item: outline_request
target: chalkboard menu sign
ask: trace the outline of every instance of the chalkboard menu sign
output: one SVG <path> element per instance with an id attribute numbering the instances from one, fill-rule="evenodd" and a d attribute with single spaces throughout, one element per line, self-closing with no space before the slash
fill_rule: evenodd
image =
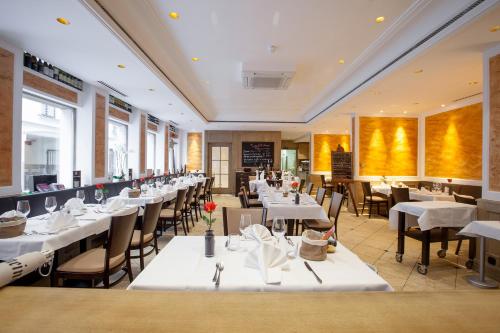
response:
<path id="1" fill-rule="evenodd" d="M 272 165 L 274 160 L 274 142 L 242 142 L 242 167 L 256 167 L 262 165 L 264 166 L 268 164 Z"/>
<path id="2" fill-rule="evenodd" d="M 352 179 L 352 152 L 343 152 L 331 151 L 332 171 L 332 178 L 343 178 Z"/>

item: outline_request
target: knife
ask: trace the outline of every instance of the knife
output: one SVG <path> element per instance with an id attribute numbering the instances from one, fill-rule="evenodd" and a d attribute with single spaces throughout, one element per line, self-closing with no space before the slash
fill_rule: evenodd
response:
<path id="1" fill-rule="evenodd" d="M 307 261 L 304 261 L 304 263 L 308 270 L 312 272 L 316 278 L 319 283 L 322 284 L 322 281 L 320 277 L 319 279 L 319 277 L 314 271 Z"/>

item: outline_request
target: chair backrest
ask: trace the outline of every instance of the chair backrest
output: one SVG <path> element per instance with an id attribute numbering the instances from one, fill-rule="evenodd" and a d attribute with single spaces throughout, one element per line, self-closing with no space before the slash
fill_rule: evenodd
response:
<path id="1" fill-rule="evenodd" d="M 187 193 L 185 199 L 185 205 L 188 206 L 191 204 L 193 197 L 193 196 L 195 192 L 195 185 L 192 185 L 188 187 Z"/>
<path id="2" fill-rule="evenodd" d="M 316 201 L 321 207 L 323 204 L 326 192 L 326 189 L 322 187 L 318 189 L 316 196 Z"/>
<path id="3" fill-rule="evenodd" d="M 174 208 L 175 211 L 179 211 L 182 210 L 186 196 L 188 189 L 184 189 L 186 188 L 182 189 L 178 189 L 177 192 L 176 202 Z"/>
<path id="4" fill-rule="evenodd" d="M 142 235 L 146 235 L 154 232 L 156 228 L 163 203 L 162 197 L 161 199 L 152 203 L 146 204 L 144 210 L 142 228 Z"/>
<path id="5" fill-rule="evenodd" d="M 302 193 L 305 183 L 305 179 L 301 179 L 300 181 L 299 190 L 298 188 L 299 193 Z"/>
<path id="6" fill-rule="evenodd" d="M 215 181 L 215 177 L 211 177 L 210 180 L 209 187 L 209 191 L 211 191 L 213 187 L 213 185 Z"/>
<path id="7" fill-rule="evenodd" d="M 338 218 L 342 205 L 343 200 L 344 198 L 343 194 L 337 192 L 333 192 L 331 199 L 331 200 L 328 213 L 329 218 L 333 217 L 336 221 Z"/>
<path id="8" fill-rule="evenodd" d="M 224 235 L 234 234 L 239 233 L 239 227 L 240 223 L 241 215 L 246 214 L 251 215 L 251 224 L 261 224 L 265 226 L 266 224 L 267 209 L 263 208 L 241 208 L 227 207 L 223 207 L 223 221 Z"/>
<path id="9" fill-rule="evenodd" d="M 203 194 L 205 195 L 209 190 L 211 179 L 212 178 L 208 177 L 205 180 L 205 181 L 203 185 Z"/>
<path id="10" fill-rule="evenodd" d="M 477 201 L 473 198 L 464 197 L 455 193 L 453 194 L 456 202 L 461 203 L 473 205 L 477 205 Z"/>
<path id="11" fill-rule="evenodd" d="M 241 208 L 248 208 L 246 201 L 245 203 L 244 193 L 240 192 L 239 191 L 238 195 L 240 202 Z"/>
<path id="12" fill-rule="evenodd" d="M 410 201 L 409 188 L 391 187 L 391 193 L 395 204 L 402 202 L 408 202 Z"/>
<path id="13" fill-rule="evenodd" d="M 361 182 L 363 193 L 365 197 L 369 196 L 370 198 L 372 195 L 370 182 Z"/>
<path id="14" fill-rule="evenodd" d="M 249 199 L 247 194 L 243 186 L 240 193 L 242 193 L 245 204 L 245 207 L 249 207 Z"/>
<path id="15" fill-rule="evenodd" d="M 325 175 L 320 175 L 322 186 L 323 187 L 327 186 L 326 185 L 326 182 Z"/>
<path id="16" fill-rule="evenodd" d="M 109 260 L 117 256 L 125 254 L 130 245 L 138 213 L 138 207 L 133 207 L 112 216 L 106 244 L 106 265 L 108 268 Z"/>
<path id="17" fill-rule="evenodd" d="M 203 182 L 198 182 L 196 186 L 195 191 L 194 193 L 192 202 L 197 202 L 201 193 L 202 185 L 203 187 Z"/>
<path id="18" fill-rule="evenodd" d="M 310 195 L 311 195 L 314 185 L 311 181 L 307 186 L 306 191 L 307 194 Z"/>

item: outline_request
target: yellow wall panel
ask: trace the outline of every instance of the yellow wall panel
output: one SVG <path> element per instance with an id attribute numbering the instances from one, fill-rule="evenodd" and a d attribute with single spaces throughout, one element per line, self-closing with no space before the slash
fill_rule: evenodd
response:
<path id="1" fill-rule="evenodd" d="M 480 103 L 449 111 L 427 117 L 425 121 L 425 175 L 429 177 L 454 178 L 476 180 L 481 180 L 482 172 L 482 104 Z"/>
<path id="2" fill-rule="evenodd" d="M 187 170 L 189 171 L 202 170 L 202 149 L 203 145 L 202 140 L 202 133 L 196 132 L 191 132 L 187 134 Z"/>
<path id="3" fill-rule="evenodd" d="M 359 176 L 417 176 L 418 144 L 418 118 L 373 117 L 359 117 Z"/>
<path id="4" fill-rule="evenodd" d="M 326 134 L 314 134 L 313 160 L 314 164 L 313 166 L 314 168 L 313 172 L 331 172 L 331 151 L 335 151 L 339 143 L 343 147 L 346 152 L 350 150 L 350 135 Z"/>

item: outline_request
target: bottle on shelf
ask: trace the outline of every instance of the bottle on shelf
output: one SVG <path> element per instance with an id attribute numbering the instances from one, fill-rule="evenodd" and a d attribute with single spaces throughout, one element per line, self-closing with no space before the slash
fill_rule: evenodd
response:
<path id="1" fill-rule="evenodd" d="M 44 62 L 43 65 L 42 73 L 47 76 L 49 76 L 49 70 L 48 63 L 46 62 Z"/>
<path id="2" fill-rule="evenodd" d="M 58 68 L 54 66 L 53 75 L 53 77 L 54 79 L 59 81 L 59 70 Z"/>
<path id="3" fill-rule="evenodd" d="M 48 72 L 48 76 L 52 78 L 53 78 L 54 74 L 54 70 L 52 65 L 50 64 L 49 63 Z"/>
<path id="4" fill-rule="evenodd" d="M 24 55 L 24 66 L 27 67 L 31 68 L 31 54 L 30 54 L 27 52 L 25 52 Z"/>
<path id="5" fill-rule="evenodd" d="M 31 69 L 37 71 L 38 71 L 38 65 L 37 58 L 33 55 L 32 54 L 31 61 Z"/>

